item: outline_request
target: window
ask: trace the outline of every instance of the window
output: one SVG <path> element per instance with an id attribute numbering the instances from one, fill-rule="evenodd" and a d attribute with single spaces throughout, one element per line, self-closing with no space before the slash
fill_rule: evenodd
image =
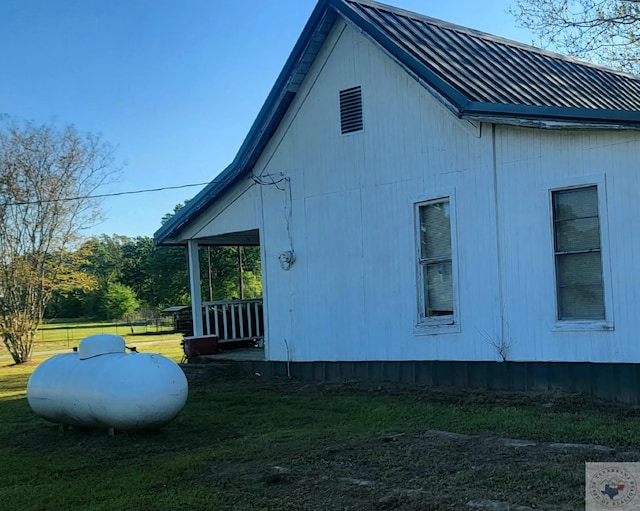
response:
<path id="1" fill-rule="evenodd" d="M 419 269 L 420 291 L 419 295 L 420 323 L 447 324 L 453 324 L 454 312 L 454 270 L 452 262 L 452 244 L 450 202 L 448 197 L 418 205 L 419 229 Z"/>
<path id="2" fill-rule="evenodd" d="M 601 247 L 601 233 L 598 202 L 598 186 L 586 187 L 553 191 L 552 196 L 554 242 L 557 302 L 557 320 L 564 321 L 605 320 L 605 304 Z"/>
<path id="3" fill-rule="evenodd" d="M 346 134 L 361 131 L 363 127 L 362 94 L 361 87 L 357 86 L 352 88 L 340 91 L 340 111 L 341 133 Z"/>

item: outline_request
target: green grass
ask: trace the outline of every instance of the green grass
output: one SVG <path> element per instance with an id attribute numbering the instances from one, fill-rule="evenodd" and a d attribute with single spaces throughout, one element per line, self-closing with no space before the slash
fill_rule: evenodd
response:
<path id="1" fill-rule="evenodd" d="M 442 506 L 459 506 L 472 497 L 494 498 L 518 504 L 536 503 L 538 509 L 571 510 L 582 491 L 581 471 L 586 460 L 612 460 L 612 454 L 574 455 L 547 450 L 525 459 L 520 451 L 496 448 L 481 449 L 483 439 L 495 436 L 549 442 L 595 443 L 618 447 L 620 452 L 640 446 L 640 415 L 635 408 L 588 401 L 576 396 L 548 398 L 478 393 L 443 393 L 422 388 L 405 387 L 391 392 L 357 384 L 309 384 L 281 381 L 266 382 L 258 378 L 226 379 L 220 376 L 209 385 L 192 386 L 185 410 L 172 422 L 157 432 L 118 433 L 110 438 L 105 431 L 70 430 L 64 433 L 32 414 L 24 397 L 28 376 L 42 358 L 36 357 L 34 363 L 16 366 L 0 360 L 0 457 L 3 466 L 0 481 L 0 502 L 11 503 L 11 510 L 139 510 L 152 511 L 222 509 L 427 509 L 433 495 L 399 493 L 392 488 L 425 488 L 437 484 L 447 489 L 438 501 Z M 480 435 L 474 440 L 434 446 L 423 439 L 429 429 Z M 157 351 L 177 361 L 183 356 L 178 342 L 141 347 L 141 351 Z M 345 484 L 344 478 L 376 480 L 371 488 Z M 561 492 L 545 496 L 550 480 Z"/>
<path id="2" fill-rule="evenodd" d="M 182 335 L 171 331 L 169 327 L 161 325 L 134 324 L 133 327 L 125 323 L 85 321 L 51 321 L 42 325 L 38 331 L 34 342 L 33 353 L 70 349 L 78 345 L 81 340 L 91 335 L 107 333 L 123 336 L 128 345 L 136 345 L 143 343 L 171 340 L 180 340 Z M 6 348 L 0 343 L 0 355 L 8 355 Z"/>

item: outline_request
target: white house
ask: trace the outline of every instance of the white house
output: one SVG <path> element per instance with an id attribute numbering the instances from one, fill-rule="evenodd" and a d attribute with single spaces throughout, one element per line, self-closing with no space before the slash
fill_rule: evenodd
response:
<path id="1" fill-rule="evenodd" d="M 154 235 L 157 245 L 189 245 L 196 334 L 211 328 L 198 312 L 202 306 L 196 255 L 198 245 L 260 245 L 263 271 L 265 361 L 307 362 L 408 361 L 640 363 L 640 229 L 640 78 L 367 0 L 320 0 L 233 163 Z"/>

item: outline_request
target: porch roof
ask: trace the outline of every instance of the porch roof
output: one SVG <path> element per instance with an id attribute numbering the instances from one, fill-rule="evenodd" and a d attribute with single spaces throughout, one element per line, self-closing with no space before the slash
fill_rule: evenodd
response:
<path id="1" fill-rule="evenodd" d="M 555 127 L 640 129 L 640 77 L 585 62 L 369 0 L 319 0 L 319 1 L 233 162 L 154 234 L 157 245 L 184 243 L 176 236 L 228 189 L 239 181 L 250 177 L 250 172 L 288 109 L 335 21 L 339 18 L 356 27 L 428 89 L 457 117 L 473 121 L 542 127 Z"/>
<path id="2" fill-rule="evenodd" d="M 198 237 L 198 245 L 223 246 L 259 246 L 260 244 L 259 230 L 255 229 L 245 231 L 228 233 L 218 235 L 203 237 Z"/>

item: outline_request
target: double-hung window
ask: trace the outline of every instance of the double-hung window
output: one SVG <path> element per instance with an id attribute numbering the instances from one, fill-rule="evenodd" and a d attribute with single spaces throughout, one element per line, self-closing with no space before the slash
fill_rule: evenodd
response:
<path id="1" fill-rule="evenodd" d="M 422 203 L 417 205 L 417 211 L 419 234 L 418 262 L 419 282 L 419 323 L 424 326 L 433 325 L 450 325 L 454 323 L 455 311 L 454 274 L 452 243 L 452 230 L 450 201 L 448 197 Z"/>
<path id="2" fill-rule="evenodd" d="M 593 186 L 552 191 L 552 200 L 557 303 L 557 321 L 601 321 L 606 319 L 605 298 L 601 244 L 601 229 L 598 200 L 598 187 Z"/>

